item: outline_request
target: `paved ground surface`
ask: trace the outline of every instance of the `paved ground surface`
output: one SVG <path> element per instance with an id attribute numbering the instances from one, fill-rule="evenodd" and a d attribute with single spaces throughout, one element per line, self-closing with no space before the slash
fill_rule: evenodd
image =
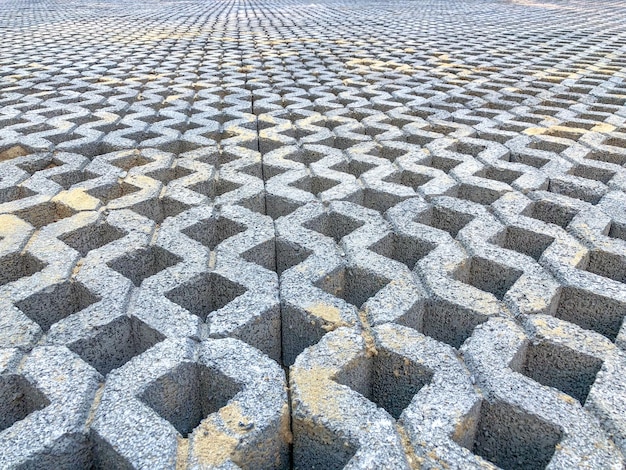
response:
<path id="1" fill-rule="evenodd" d="M 626 445 L 626 91 L 626 1 L 529 0 L 299 1 L 142 1 L 0 0 L 0 468 L 282 469 L 523 468 L 623 468 Z"/>

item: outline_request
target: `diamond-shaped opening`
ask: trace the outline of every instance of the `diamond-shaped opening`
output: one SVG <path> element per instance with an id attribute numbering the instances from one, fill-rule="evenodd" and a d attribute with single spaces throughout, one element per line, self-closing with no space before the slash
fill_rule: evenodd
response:
<path id="1" fill-rule="evenodd" d="M 306 176 L 290 184 L 293 187 L 305 191 L 309 192 L 317 196 L 321 193 L 330 189 L 338 185 L 339 183 L 338 181 L 318 176 Z"/>
<path id="2" fill-rule="evenodd" d="M 611 137 L 604 142 L 604 145 L 611 146 L 619 147 L 622 148 L 626 148 L 626 139 L 615 137 Z"/>
<path id="3" fill-rule="evenodd" d="M 313 252 L 313 251 L 296 244 L 289 243 L 278 238 L 276 241 L 276 264 L 277 272 L 279 275 L 288 269 L 305 261 Z"/>
<path id="4" fill-rule="evenodd" d="M 217 163 L 220 167 L 241 158 L 241 154 L 238 154 L 236 150 L 231 150 L 222 147 L 217 154 Z M 212 162 L 201 159 L 199 160 L 208 163 Z"/>
<path id="5" fill-rule="evenodd" d="M 567 172 L 574 176 L 580 177 L 593 180 L 602 182 L 602 183 L 606 184 L 615 176 L 616 172 L 614 171 L 587 165 L 578 165 L 571 170 Z"/>
<path id="6" fill-rule="evenodd" d="M 37 194 L 36 192 L 26 187 L 20 186 L 12 186 L 4 188 L 0 188 L 0 204 L 17 200 L 22 199 L 33 196 Z"/>
<path id="7" fill-rule="evenodd" d="M 315 432 L 310 432 L 309 428 L 302 429 L 302 431 L 294 433 L 293 460 L 295 469 L 343 470 L 354 456 L 359 449 L 357 444 L 346 439 L 345 437 L 339 439 L 335 432 L 330 431 L 323 427 L 319 426 L 315 428 Z M 300 426 L 298 422 L 294 422 L 294 429 L 298 430 Z"/>
<path id="8" fill-rule="evenodd" d="M 557 194 L 581 200 L 596 205 L 600 200 L 604 194 L 596 188 L 580 182 L 558 178 L 551 178 L 549 181 L 548 191 Z"/>
<path id="9" fill-rule="evenodd" d="M 484 176 L 485 178 L 506 183 L 511 184 L 518 178 L 524 174 L 523 172 L 516 171 L 504 168 L 490 167 L 485 170 Z"/>
<path id="10" fill-rule="evenodd" d="M 578 210 L 572 207 L 568 207 L 548 201 L 538 201 L 532 204 L 529 215 L 531 217 L 545 222 L 555 224 L 565 229 L 571 221 L 577 214 Z"/>
<path id="11" fill-rule="evenodd" d="M 111 164 L 125 171 L 128 171 L 132 168 L 142 166 L 154 161 L 146 157 L 138 152 L 133 152 L 133 153 L 121 156 L 112 160 Z"/>
<path id="12" fill-rule="evenodd" d="M 193 173 L 193 171 L 183 167 L 177 166 L 171 168 L 164 168 L 152 171 L 145 175 L 160 181 L 164 184 L 168 184 L 172 181 L 189 175 Z"/>
<path id="13" fill-rule="evenodd" d="M 550 159 L 541 157 L 530 153 L 524 152 L 521 153 L 515 152 L 509 156 L 509 161 L 513 163 L 519 163 L 537 168 L 541 168 L 551 161 Z M 521 131 L 514 131 L 519 133 Z"/>
<path id="14" fill-rule="evenodd" d="M 427 241 L 401 234 L 391 232 L 373 245 L 369 247 L 370 250 L 383 256 L 393 259 L 402 263 L 412 270 L 417 262 L 424 257 L 435 248 L 435 244 Z"/>
<path id="15" fill-rule="evenodd" d="M 470 184 L 462 183 L 458 189 L 458 197 L 466 200 L 485 205 L 491 204 L 501 197 L 502 193 L 500 191 L 493 189 Z"/>
<path id="16" fill-rule="evenodd" d="M 352 218 L 340 213 L 334 212 L 330 212 L 303 224 L 304 227 L 312 230 L 334 239 L 336 243 L 339 243 L 343 237 L 349 234 L 364 225 L 364 222 Z"/>
<path id="17" fill-rule="evenodd" d="M 272 238 L 256 245 L 241 253 L 241 258 L 246 261 L 256 264 L 266 269 L 273 271 L 277 270 L 276 264 L 275 243 L 274 239 Z"/>
<path id="18" fill-rule="evenodd" d="M 322 152 L 306 148 L 302 148 L 297 151 L 292 153 L 285 157 L 285 159 L 297 162 L 302 163 L 307 166 L 311 164 L 321 160 L 329 155 Z"/>
<path id="19" fill-rule="evenodd" d="M 131 207 L 132 210 L 138 214 L 153 220 L 155 223 L 160 224 L 168 217 L 174 217 L 190 208 L 191 206 L 183 202 L 167 196 L 159 198 L 154 198 L 148 199 Z"/>
<path id="20" fill-rule="evenodd" d="M 371 297 L 373 297 L 391 281 L 391 280 L 378 274 L 359 267 L 347 267 L 324 277 L 317 282 L 316 286 L 328 293 L 342 299 L 360 309 Z"/>
<path id="21" fill-rule="evenodd" d="M 563 287 L 561 291 L 557 308 L 555 314 L 556 317 L 576 324 L 582 328 L 595 331 L 603 335 L 612 341 L 615 341 L 620 329 L 626 313 L 626 303 L 579 288 L 573 287 Z"/>
<path id="22" fill-rule="evenodd" d="M 94 330 L 95 334 L 90 337 L 78 340 L 68 345 L 69 348 L 81 357 L 85 361 L 105 376 L 111 371 L 120 367 L 136 356 L 141 354 L 165 338 L 163 335 L 135 317 L 122 316 L 109 323 Z"/>
<path id="23" fill-rule="evenodd" d="M 0 150 L 0 162 L 2 162 L 21 157 L 26 156 L 29 154 L 28 150 L 18 145 Z"/>
<path id="24" fill-rule="evenodd" d="M 617 222 L 612 221 L 609 227 L 608 234 L 609 237 L 619 239 L 626 241 L 626 224 L 617 223 Z"/>
<path id="25" fill-rule="evenodd" d="M 208 178 L 193 184 L 186 186 L 189 189 L 211 198 L 215 197 L 216 181 L 212 178 Z"/>
<path id="26" fill-rule="evenodd" d="M 95 223 L 65 234 L 59 238 L 66 244 L 80 253 L 84 257 L 92 250 L 96 249 L 121 238 L 126 235 L 127 232 L 106 223 Z"/>
<path id="27" fill-rule="evenodd" d="M 49 399 L 26 379 L 22 376 L 12 374 L 0 376 L 0 432 L 4 431 L 17 422 L 22 420 L 35 411 L 40 410 L 50 405 Z"/>
<path id="28" fill-rule="evenodd" d="M 374 125 L 365 125 L 365 134 L 373 138 L 381 134 L 387 133 L 387 129 L 382 128 L 373 126 Z M 373 106 L 374 109 L 378 108 L 378 106 Z M 393 107 L 389 107 L 389 109 L 393 109 Z M 388 108 L 385 105 L 384 108 Z"/>
<path id="29" fill-rule="evenodd" d="M 215 196 L 221 196 L 229 192 L 234 191 L 242 187 L 243 184 L 230 181 L 223 179 L 217 179 L 215 186 Z"/>
<path id="30" fill-rule="evenodd" d="M 553 456 L 557 445 L 561 440 L 563 435 L 561 428 L 538 417 L 525 412 L 507 403 L 502 402 L 490 403 L 484 400 L 479 407 L 475 407 L 457 428 L 466 432 L 454 434 L 455 441 L 475 454 L 491 462 L 504 470 L 536 470 L 546 468 Z"/>
<path id="31" fill-rule="evenodd" d="M 67 281 L 66 282 L 52 286 L 32 295 L 25 299 L 16 303 L 16 306 L 28 317 L 42 328 L 42 330 L 47 332 L 52 325 L 65 318 L 71 315 L 81 311 L 100 300 L 100 298 L 87 289 L 83 284 L 77 282 Z"/>
<path id="32" fill-rule="evenodd" d="M 221 243 L 227 239 L 245 231 L 247 226 L 224 217 L 210 217 L 199 222 L 183 230 L 182 233 L 199 242 L 211 250 L 213 250 Z"/>
<path id="33" fill-rule="evenodd" d="M 181 258 L 158 246 L 153 245 L 126 254 L 109 262 L 108 266 L 132 281 L 135 286 L 140 286 L 144 279 L 148 278 L 182 261 Z"/>
<path id="34" fill-rule="evenodd" d="M 420 173 L 407 170 L 401 171 L 399 182 L 402 185 L 412 188 L 416 190 L 420 187 L 426 184 L 434 178 L 432 176 Z"/>
<path id="35" fill-rule="evenodd" d="M 570 146 L 556 142 L 543 140 L 540 140 L 532 142 L 528 145 L 528 148 L 550 152 L 561 153 L 568 149 Z"/>
<path id="36" fill-rule="evenodd" d="M 462 163 L 462 161 L 450 158 L 443 157 L 437 156 L 432 156 L 429 166 L 441 170 L 447 173 L 457 166 Z"/>
<path id="37" fill-rule="evenodd" d="M 84 170 L 72 170 L 67 172 L 51 176 L 50 179 L 54 181 L 65 189 L 67 189 L 73 185 L 79 183 L 98 177 L 100 175 Z"/>
<path id="38" fill-rule="evenodd" d="M 45 226 L 76 214 L 75 210 L 64 204 L 59 202 L 48 201 L 43 203 L 27 208 L 15 212 L 14 215 L 29 223 L 34 227 L 38 229 Z"/>
<path id="39" fill-rule="evenodd" d="M 442 136 L 429 132 L 426 128 L 421 130 L 411 130 L 406 139 L 407 143 L 408 143 L 424 147 L 431 143 L 438 138 Z M 453 161 L 457 162 L 451 167 L 455 166 L 462 162 L 446 158 L 445 160 L 449 161 Z M 433 158 L 433 162 L 432 166 L 437 168 L 434 163 L 435 158 Z"/>
<path id="40" fill-rule="evenodd" d="M 626 256 L 599 250 L 591 250 L 589 253 L 589 259 L 586 271 L 612 279 L 619 282 L 626 283 Z"/>
<path id="41" fill-rule="evenodd" d="M 390 208 L 408 198 L 405 196 L 401 196 L 390 193 L 369 188 L 366 188 L 362 191 L 363 197 L 361 204 L 365 207 L 375 210 L 381 213 L 385 212 Z"/>
<path id="42" fill-rule="evenodd" d="M 240 296 L 246 293 L 247 289 L 243 286 L 228 279 L 214 272 L 201 274 L 178 287 L 167 292 L 165 295 L 169 300 L 179 305 L 191 313 L 199 316 L 204 322 L 211 313 L 224 307 Z"/>
<path id="43" fill-rule="evenodd" d="M 624 154 L 603 150 L 596 151 L 592 151 L 587 154 L 585 158 L 617 165 L 622 165 L 626 164 L 626 157 Z"/>
<path id="44" fill-rule="evenodd" d="M 500 301 L 524 272 L 480 257 L 472 257 L 468 263 L 467 270 L 459 274 L 458 280 L 484 291 L 492 293 Z"/>
<path id="45" fill-rule="evenodd" d="M 474 219 L 473 215 L 460 212 L 443 207 L 435 207 L 425 213 L 422 217 L 418 217 L 416 221 L 433 227 L 442 230 L 447 231 L 453 238 L 457 236 L 458 232 L 462 229 Z"/>
<path id="46" fill-rule="evenodd" d="M 458 349 L 472 334 L 476 326 L 487 320 L 485 316 L 479 314 L 441 299 L 427 303 L 421 323 L 412 318 L 408 317 L 398 323 L 400 323 L 420 331 L 424 334 Z"/>
<path id="47" fill-rule="evenodd" d="M 30 276 L 44 269 L 47 264 L 27 252 L 23 253 L 13 253 L 0 258 L 0 286 L 13 282 L 21 278 Z"/>
<path id="48" fill-rule="evenodd" d="M 113 200 L 139 191 L 142 188 L 125 182 L 108 184 L 85 191 L 90 195 L 101 200 L 103 204 L 107 204 Z"/>
<path id="49" fill-rule="evenodd" d="M 347 386 L 385 410 L 397 420 L 403 411 L 409 404 L 422 387 L 430 383 L 434 374 L 430 369 L 392 351 L 381 348 L 376 356 L 370 357 L 360 357 L 354 360 L 333 377 L 336 382 Z"/>
<path id="50" fill-rule="evenodd" d="M 472 143 L 466 142 L 458 142 L 456 145 L 456 152 L 463 154 L 470 155 L 476 158 L 481 152 L 485 151 L 488 147 L 484 145 L 480 145 Z"/>
<path id="51" fill-rule="evenodd" d="M 359 178 L 362 174 L 377 166 L 374 164 L 353 159 L 348 162 L 343 161 L 332 166 L 329 168 L 334 170 L 353 175 L 355 178 Z"/>
<path id="52" fill-rule="evenodd" d="M 583 405 L 602 365 L 602 360 L 582 353 L 560 344 L 544 341 L 537 343 L 530 343 L 527 348 L 524 361 L 520 370 L 521 373 L 544 385 L 553 387 L 575 398 Z"/>
<path id="53" fill-rule="evenodd" d="M 123 135 L 124 138 L 132 140 L 139 143 L 155 138 L 162 137 L 162 135 L 149 129 L 145 130 L 126 134 Z"/>
<path id="54" fill-rule="evenodd" d="M 537 260 L 540 258 L 543 253 L 553 242 L 555 238 L 546 235 L 528 230 L 518 227 L 508 227 L 501 247 L 525 254 Z"/>
<path id="55" fill-rule="evenodd" d="M 406 149 L 396 148 L 386 144 L 384 141 L 380 143 L 381 145 L 377 146 L 375 150 L 370 153 L 372 156 L 376 156 L 387 160 L 393 163 L 398 158 L 408 153 Z M 434 139 L 426 139 L 425 144 L 433 140 Z"/>
<path id="56" fill-rule="evenodd" d="M 160 416 L 167 421 L 185 438 L 208 416 L 223 407 L 238 393 L 242 390 L 241 385 L 219 371 L 197 363 L 184 363 L 179 365 L 173 370 L 153 381 L 145 390 L 139 398 Z"/>

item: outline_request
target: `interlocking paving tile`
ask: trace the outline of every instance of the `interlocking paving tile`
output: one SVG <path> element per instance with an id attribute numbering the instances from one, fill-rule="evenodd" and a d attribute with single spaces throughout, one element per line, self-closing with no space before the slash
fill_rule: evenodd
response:
<path id="1" fill-rule="evenodd" d="M 484 468 L 521 469 L 624 468 L 626 455 L 626 3 L 622 0 L 247 0 L 131 1 L 4 0 L 0 13 L 0 468 L 255 469 L 351 469 Z"/>

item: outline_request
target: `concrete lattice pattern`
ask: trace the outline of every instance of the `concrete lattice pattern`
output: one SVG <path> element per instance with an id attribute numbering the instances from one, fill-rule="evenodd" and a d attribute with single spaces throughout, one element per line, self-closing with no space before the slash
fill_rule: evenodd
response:
<path id="1" fill-rule="evenodd" d="M 626 2 L 611 0 L 107 0 L 0 0 L 0 469 L 413 469 L 424 468 L 623 469 L 626 450 L 626 53 Z"/>

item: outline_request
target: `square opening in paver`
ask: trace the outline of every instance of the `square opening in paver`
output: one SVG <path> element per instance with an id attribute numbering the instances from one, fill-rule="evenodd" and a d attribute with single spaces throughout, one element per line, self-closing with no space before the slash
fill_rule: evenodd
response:
<path id="1" fill-rule="evenodd" d="M 481 405 L 477 415 L 465 420 L 469 427 L 464 440 L 462 444 L 475 454 L 505 470 L 537 470 L 546 468 L 554 454 L 557 444 L 562 440 L 562 430 L 558 426 L 517 408 L 510 404 L 503 402 L 490 403 L 485 400 Z"/>
<path id="2" fill-rule="evenodd" d="M 67 281 L 63 283 L 54 285 L 34 294 L 23 300 L 16 303 L 16 305 L 24 314 L 41 327 L 43 331 L 47 332 L 52 325 L 63 319 L 81 311 L 100 300 L 98 296 L 93 293 L 81 283 L 72 281 Z"/>
<path id="3" fill-rule="evenodd" d="M 184 167 L 178 166 L 174 166 L 176 167 L 163 168 L 146 173 L 145 175 L 160 181 L 166 185 L 175 180 L 181 178 L 191 175 L 193 171 Z"/>
<path id="4" fill-rule="evenodd" d="M 336 186 L 341 182 L 320 176 L 306 176 L 290 184 L 290 186 L 313 194 L 316 196 Z"/>
<path id="5" fill-rule="evenodd" d="M 56 174 L 49 178 L 57 183 L 65 189 L 69 188 L 73 185 L 98 177 L 99 175 L 95 173 L 85 170 L 73 170 L 62 173 Z"/>
<path id="6" fill-rule="evenodd" d="M 86 192 L 90 195 L 100 200 L 105 205 L 116 199 L 138 192 L 143 188 L 123 181 L 120 182 L 104 184 L 88 190 Z"/>
<path id="7" fill-rule="evenodd" d="M 626 252 L 620 254 L 599 250 L 591 250 L 589 253 L 589 259 L 586 269 L 587 271 L 622 283 L 626 283 Z"/>
<path id="8" fill-rule="evenodd" d="M 59 238 L 66 244 L 80 253 L 84 257 L 91 251 L 96 249 L 121 238 L 128 233 L 121 229 L 105 223 L 94 223 L 63 235 Z"/>
<path id="9" fill-rule="evenodd" d="M 392 193 L 371 188 L 364 188 L 362 191 L 362 200 L 360 204 L 365 207 L 375 210 L 381 213 L 385 212 L 390 208 L 396 205 L 408 197 L 404 195 L 397 195 Z"/>
<path id="10" fill-rule="evenodd" d="M 22 219 L 38 229 L 76 214 L 76 210 L 60 202 L 52 201 L 48 201 L 14 212 L 14 215 Z"/>
<path id="11" fill-rule="evenodd" d="M 537 201 L 531 205 L 527 215 L 530 217 L 540 220 L 544 222 L 554 224 L 565 229 L 577 214 L 578 210 L 573 207 L 563 205 L 550 201 Z"/>
<path id="12" fill-rule="evenodd" d="M 323 277 L 315 285 L 328 293 L 342 299 L 360 309 L 369 299 L 373 297 L 388 284 L 392 280 L 383 276 L 360 267 L 347 267 Z"/>
<path id="13" fill-rule="evenodd" d="M 156 245 L 153 245 L 148 247 L 133 251 L 113 260 L 108 263 L 108 266 L 132 281 L 135 286 L 139 287 L 144 280 L 182 261 L 182 258 Z"/>
<path id="14" fill-rule="evenodd" d="M 434 374 L 430 369 L 407 358 L 395 352 L 380 348 L 376 356 L 371 357 L 361 356 L 354 360 L 335 375 L 334 380 L 338 383 L 349 387 L 369 400 L 385 410 L 397 420 L 403 411 L 411 402 L 413 398 L 421 388 L 430 383 Z"/>
<path id="15" fill-rule="evenodd" d="M 138 203 L 129 208 L 136 212 L 136 213 L 152 220 L 157 224 L 160 224 L 169 217 L 174 217 L 187 210 L 193 206 L 168 196 L 164 196 L 162 197 L 153 197 Z"/>
<path id="16" fill-rule="evenodd" d="M 567 286 L 562 288 L 555 314 L 556 317 L 573 323 L 585 329 L 595 331 L 603 335 L 612 341 L 616 339 L 626 314 L 626 303 L 580 288 Z"/>
<path id="17" fill-rule="evenodd" d="M 184 363 L 179 365 L 173 370 L 153 381 L 145 390 L 139 398 L 160 416 L 169 422 L 183 437 L 187 437 L 201 422 L 206 417 L 222 408 L 238 393 L 242 390 L 241 385 L 229 377 L 218 371 L 197 363 Z"/>
<path id="18" fill-rule="evenodd" d="M 546 249 L 554 242 L 554 238 L 544 234 L 535 232 L 519 227 L 512 226 L 507 227 L 503 242 L 501 247 L 508 249 L 524 254 L 538 260 Z"/>
<path id="19" fill-rule="evenodd" d="M 381 255 L 395 260 L 406 265 L 411 270 L 415 267 L 416 263 L 434 249 L 436 245 L 434 243 L 414 237 L 394 232 L 391 232 L 369 247 L 370 250 Z"/>
<path id="20" fill-rule="evenodd" d="M 246 293 L 247 289 L 243 286 L 221 275 L 214 272 L 201 274 L 178 287 L 167 292 L 165 295 L 169 300 L 179 305 L 191 313 L 199 316 L 204 322 L 211 313 L 224 307 L 237 298 Z"/>
<path id="21" fill-rule="evenodd" d="M 336 244 L 340 242 L 342 238 L 348 235 L 359 228 L 364 225 L 364 222 L 336 212 L 330 212 L 303 224 L 304 227 L 315 231 L 331 238 L 335 240 Z"/>
<path id="22" fill-rule="evenodd" d="M 459 276 L 460 281 L 471 285 L 483 291 L 491 293 L 501 301 L 508 291 L 522 275 L 523 271 L 518 270 L 484 258 L 475 257 L 470 259 L 467 272 Z"/>
<path id="23" fill-rule="evenodd" d="M 0 377 L 0 433 L 17 422 L 22 420 L 35 411 L 43 409 L 50 404 L 48 398 L 34 386 L 24 377 L 20 375 L 4 375 Z"/>
<path id="24" fill-rule="evenodd" d="M 0 286 L 13 282 L 21 278 L 31 276 L 45 268 L 46 264 L 26 251 L 25 253 L 12 253 L 0 259 Z"/>
<path id="25" fill-rule="evenodd" d="M 612 221 L 608 229 L 608 236 L 612 238 L 619 239 L 626 241 L 626 223 L 620 223 Z"/>
<path id="26" fill-rule="evenodd" d="M 8 202 L 15 201 L 36 195 L 36 192 L 24 186 L 9 186 L 0 188 L 0 205 Z"/>
<path id="27" fill-rule="evenodd" d="M 416 328 L 424 334 L 458 349 L 472 334 L 476 326 L 487 320 L 487 317 L 479 313 L 447 301 L 443 299 L 434 299 L 427 302 L 423 314 L 421 328 Z M 415 325 L 407 325 L 407 326 L 415 328 Z"/>
<path id="28" fill-rule="evenodd" d="M 134 316 L 120 316 L 108 324 L 94 328 L 94 335 L 71 343 L 67 346 L 85 361 L 105 376 L 111 371 L 122 366 L 136 356 L 141 354 L 165 338 L 165 336 Z"/>
<path id="29" fill-rule="evenodd" d="M 224 217 L 211 217 L 200 221 L 193 225 L 182 230 L 182 233 L 199 242 L 211 250 L 213 250 L 221 243 L 227 239 L 245 231 L 246 227 L 245 225 Z"/>
<path id="30" fill-rule="evenodd" d="M 544 385 L 553 387 L 571 396 L 584 405 L 589 392 L 603 363 L 601 359 L 593 357 L 559 344 L 543 341 L 538 343 L 530 343 L 527 347 L 523 364 L 520 372 L 532 379 Z"/>
<path id="31" fill-rule="evenodd" d="M 434 207 L 416 220 L 416 222 L 422 223 L 447 232 L 454 238 L 456 237 L 459 231 L 472 221 L 476 217 L 473 215 L 464 213 L 442 207 Z"/>

